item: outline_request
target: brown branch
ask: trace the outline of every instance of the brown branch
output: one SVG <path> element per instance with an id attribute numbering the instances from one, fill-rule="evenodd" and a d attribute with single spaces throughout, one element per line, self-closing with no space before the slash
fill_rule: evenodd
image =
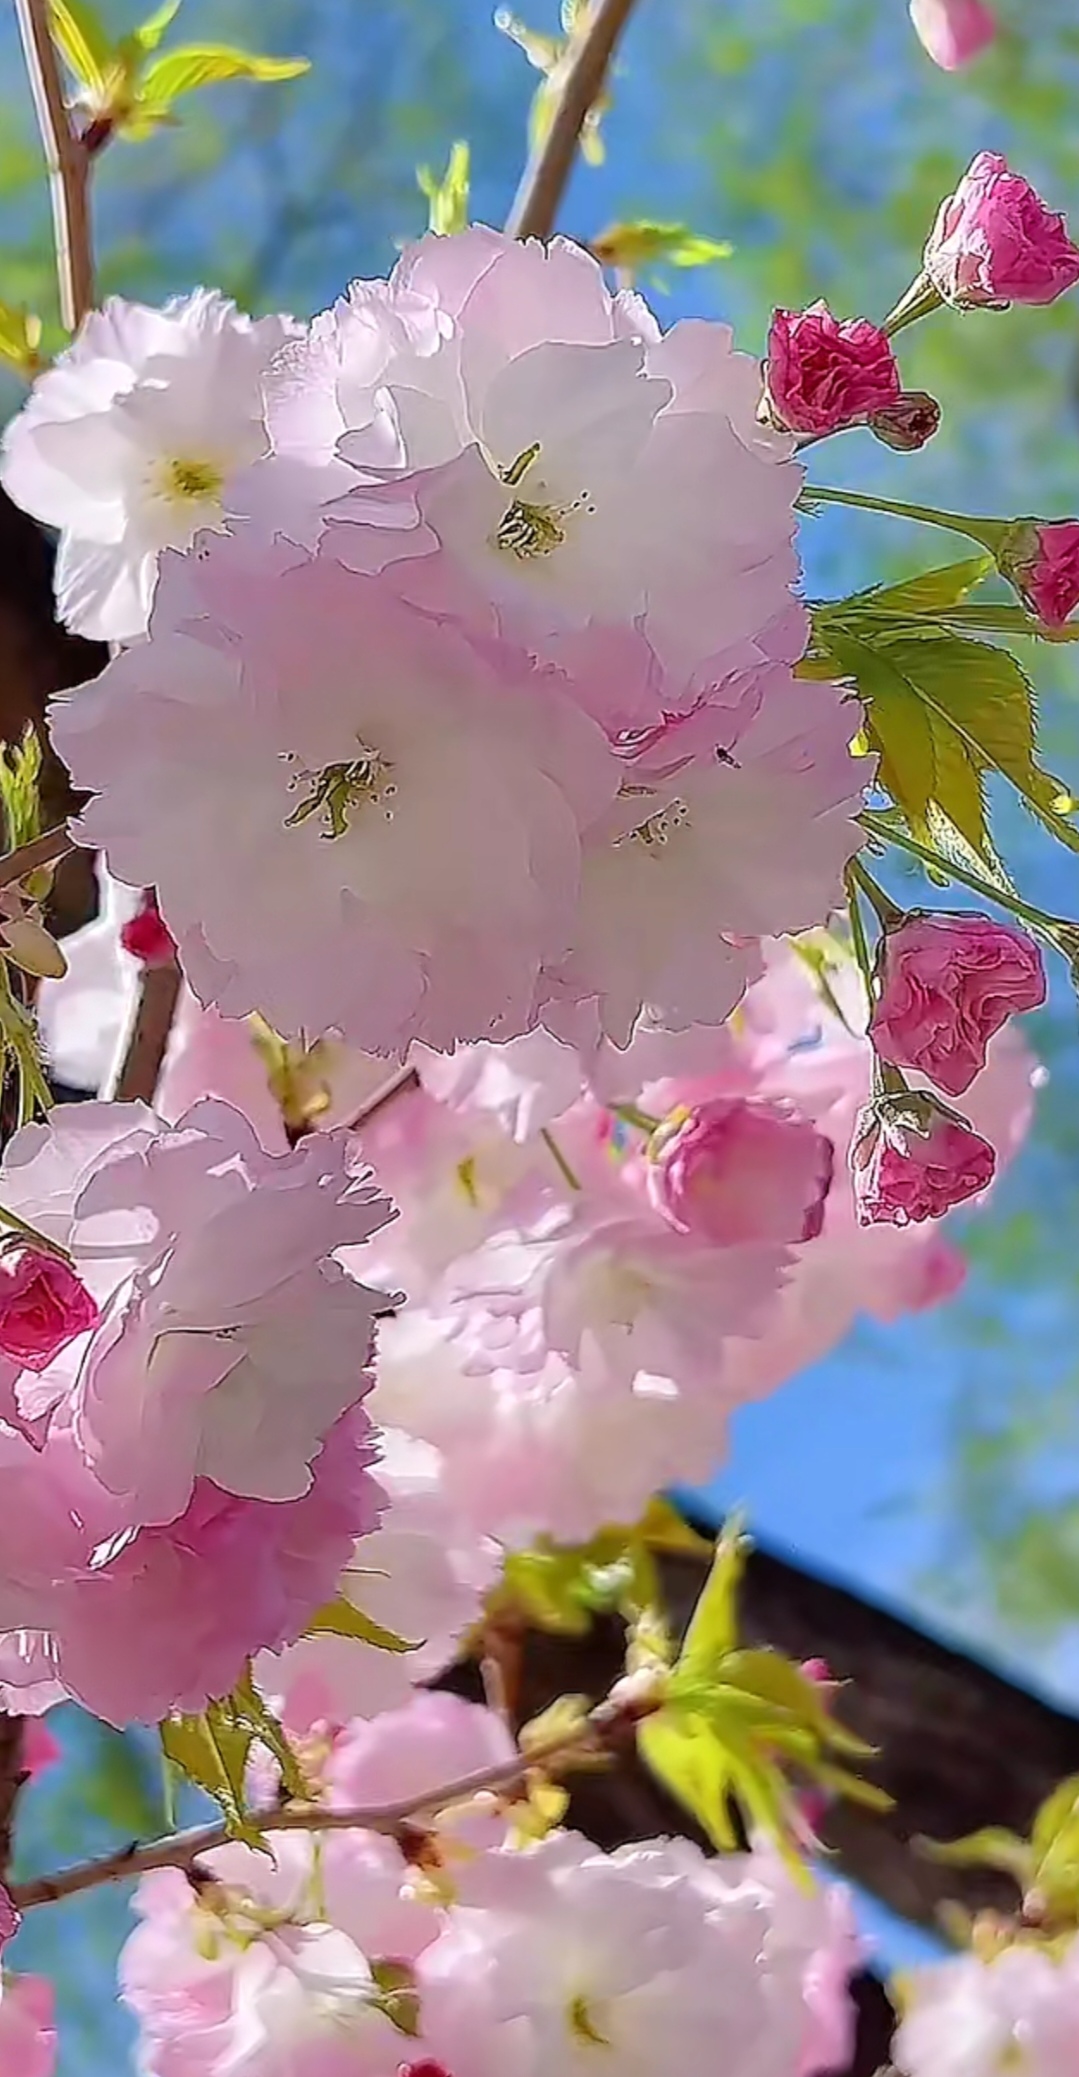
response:
<path id="1" fill-rule="evenodd" d="M 75 848 L 65 823 L 56 826 L 0 858 L 0 889 L 23 880 L 34 872 L 54 864 Z"/>
<path id="2" fill-rule="evenodd" d="M 61 315 L 64 325 L 73 333 L 94 304 L 94 278 L 89 195 L 90 158 L 84 144 L 73 128 L 65 103 L 58 62 L 49 24 L 48 0 L 14 0 L 31 91 L 48 170 Z"/>
<path id="3" fill-rule="evenodd" d="M 614 1744 L 639 1711 L 609 1699 L 593 1710 L 583 1723 L 533 1747 L 530 1752 L 476 1771 L 420 1795 L 389 1805 L 337 1809 L 297 1804 L 251 1813 L 251 1821 L 261 1832 L 362 1830 L 386 1834 L 397 1834 L 419 1817 L 517 1783 L 533 1768 L 559 1759 L 587 1745 L 599 1750 Z M 116 1881 L 127 1880 L 164 1867 L 191 1868 L 202 1856 L 223 1846 L 236 1834 L 221 1822 L 182 1832 L 146 1845 L 132 1845 L 107 1856 L 11 1887 L 10 1895 L 20 1913 Z"/>
<path id="4" fill-rule="evenodd" d="M 518 238 L 549 238 L 554 228 L 558 207 L 574 162 L 583 123 L 602 91 L 613 53 L 631 12 L 634 0 L 595 0 L 587 26 L 573 41 L 566 55 L 560 93 L 549 128 L 529 159 L 506 224 L 507 233 Z"/>
<path id="5" fill-rule="evenodd" d="M 181 974 L 175 959 L 164 964 L 144 967 L 137 1002 L 123 1058 L 113 1092 L 115 1100 L 153 1102 L 165 1057 L 180 992 Z"/>

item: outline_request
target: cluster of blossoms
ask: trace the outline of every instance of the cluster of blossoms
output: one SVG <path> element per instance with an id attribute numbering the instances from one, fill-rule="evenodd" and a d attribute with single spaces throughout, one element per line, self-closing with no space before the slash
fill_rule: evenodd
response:
<path id="1" fill-rule="evenodd" d="M 53 702 L 51 737 L 88 801 L 76 833 L 102 856 L 104 911 L 39 997 L 53 1068 L 74 1087 L 101 1087 L 140 964 L 179 959 L 184 993 L 154 1105 L 86 1101 L 16 1133 L 1 1166 L 0 1341 L 0 1706 L 33 1715 L 70 1696 L 116 1725 L 200 1710 L 254 1668 L 329 1809 L 410 1793 L 513 1752 L 496 1717 L 415 1691 L 450 1661 L 509 1553 L 541 1537 L 570 1545 L 639 1515 L 657 1486 L 705 1480 L 724 1451 L 729 1415 L 832 1347 L 860 1311 L 886 1320 L 949 1295 L 963 1264 L 936 1221 L 985 1189 L 1024 1134 L 1036 1072 L 1011 1019 L 1044 999 L 1041 957 L 1024 933 L 977 916 L 916 915 L 884 930 L 870 990 L 829 924 L 855 878 L 875 760 L 857 751 L 863 714 L 846 685 L 795 676 L 809 636 L 794 543 L 800 442 L 858 422 L 907 447 L 934 430 L 933 401 L 904 391 L 887 329 L 813 310 L 776 315 L 765 374 L 716 323 L 682 322 L 667 333 L 580 248 L 475 231 L 425 240 L 309 324 L 247 318 L 203 290 L 156 311 L 115 301 L 87 321 L 4 436 L 3 482 L 61 536 L 57 598 L 69 626 L 115 645 L 102 676 Z M 794 1887 L 764 1849 L 718 1865 L 667 1841 L 601 1854 L 566 1832 L 523 1846 L 497 1799 L 427 1829 L 417 1855 L 363 1827 L 211 1856 L 196 1880 L 166 1869 L 145 1883 L 122 1977 L 154 2077 L 384 2077 L 401 2066 L 462 2077 L 582 2069 L 605 2046 L 629 2077 L 659 2077 L 673 2038 L 703 2062 L 719 2037 L 746 2077 L 811 2077 L 844 2057 L 853 1949 L 845 1900 Z M 1079 276 L 1079 254 L 1025 185 L 983 154 L 945 210 L 925 256 L 932 294 L 960 304 L 1047 299 Z M 349 1634 L 348 1603 L 422 1647 L 390 1655 Z M 52 2058 L 33 1983 L 0 1999 L 0 2029 L 31 2025 Z"/>
<path id="2" fill-rule="evenodd" d="M 513 1802 L 489 1796 L 443 1815 L 410 1861 L 396 1841 L 361 1829 L 276 1839 L 271 1858 L 236 1844 L 206 1856 L 195 1884 L 174 1868 L 145 1877 L 135 1898 L 139 1921 L 121 1960 L 121 1992 L 139 2023 L 143 2068 L 177 2077 L 240 2069 L 251 2077 L 385 2077 L 396 2070 L 487 2077 L 510 2066 L 525 2077 L 595 2068 L 597 2051 L 633 2077 L 662 2077 L 674 2038 L 703 2062 L 721 2038 L 730 2070 L 772 2077 L 815 2077 L 845 2061 L 854 2030 L 847 1983 L 859 1955 L 846 1893 L 804 1886 L 767 1847 L 718 1864 L 684 1841 L 655 1840 L 605 1854 L 572 1832 L 558 1831 L 529 1846 L 516 1838 Z M 409 1796 L 513 1753 L 504 1725 L 486 1710 L 444 1695 L 422 1695 L 398 1712 L 314 1730 L 321 1798 L 331 1811 Z"/>

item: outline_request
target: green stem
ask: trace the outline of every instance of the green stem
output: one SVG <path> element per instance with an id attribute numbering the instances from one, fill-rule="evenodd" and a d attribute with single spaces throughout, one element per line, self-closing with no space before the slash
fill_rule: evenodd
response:
<path id="1" fill-rule="evenodd" d="M 848 871 L 852 881 L 870 903 L 882 928 L 886 930 L 902 919 L 903 911 L 887 894 L 873 878 L 857 858 L 852 858 L 849 863 Z"/>
<path id="2" fill-rule="evenodd" d="M 1054 917 L 1024 901 L 1017 895 L 985 879 L 886 823 L 871 810 L 864 810 L 858 818 L 862 826 L 879 842 L 894 845 L 938 872 L 943 872 L 991 904 L 1001 908 L 1049 938 L 1055 944 L 1057 935 L 1061 930 L 1070 928 L 1066 919 Z"/>
<path id="3" fill-rule="evenodd" d="M 974 541 L 995 555 L 1014 522 L 1003 520 L 955 514 L 921 506 L 844 490 L 813 485 L 807 486 L 798 502 L 803 509 L 811 509 L 817 502 L 834 503 L 904 518 L 956 533 Z"/>
<path id="4" fill-rule="evenodd" d="M 889 314 L 884 320 L 881 328 L 887 337 L 893 337 L 902 329 L 939 309 L 944 301 L 924 271 L 911 284 Z"/>
<path id="5" fill-rule="evenodd" d="M 582 1184 L 549 1128 L 543 1127 L 540 1131 L 540 1135 L 568 1187 L 575 1192 L 582 1191 Z"/>
<path id="6" fill-rule="evenodd" d="M 873 964 L 862 918 L 858 889 L 852 862 L 845 875 L 847 885 L 848 905 L 851 927 L 852 947 L 864 984 L 868 1008 L 872 1012 L 875 1000 Z"/>

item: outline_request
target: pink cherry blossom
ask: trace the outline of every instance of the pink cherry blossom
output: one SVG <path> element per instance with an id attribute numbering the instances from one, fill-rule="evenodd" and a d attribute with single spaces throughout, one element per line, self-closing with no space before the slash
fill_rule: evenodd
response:
<path id="1" fill-rule="evenodd" d="M 7 1150 L 2 1180 L 9 1205 L 67 1247 L 95 1302 L 80 1335 L 49 1362 L 31 1361 L 34 1381 L 15 1385 L 20 1410 L 31 1418 L 58 1401 L 69 1402 L 77 1440 L 97 1478 L 122 1501 L 132 1525 L 165 1524 L 184 1512 L 199 1476 L 245 1498 L 296 1499 L 310 1484 L 312 1462 L 330 1425 L 370 1388 L 364 1365 L 379 1297 L 340 1265 L 333 1252 L 366 1239 L 388 1216 L 389 1208 L 351 1167 L 346 1135 L 311 1135 L 291 1152 L 269 1155 L 238 1111 L 210 1099 L 194 1107 L 171 1131 L 138 1104 L 68 1106 L 17 1134 Z"/>
<path id="2" fill-rule="evenodd" d="M 1011 2064 L 1028 2077 L 1059 2077 L 1072 2061 L 1079 2017 L 1079 1947 L 1073 1939 L 1060 1953 L 1050 1953 L 1038 1944 L 1020 1942 L 984 1960 L 970 1952 L 933 1966 L 914 1969 L 904 1979 L 903 2015 L 891 2046 L 895 2065 L 906 2077 L 992 2077 Z"/>
<path id="3" fill-rule="evenodd" d="M 0 1249 L 0 1352 L 20 1367 L 42 1372 L 67 1344 L 96 1325 L 101 1314 L 97 1302 L 65 1259 L 36 1247 L 18 1245 Z"/>
<path id="4" fill-rule="evenodd" d="M 490 1710 L 452 1695 L 417 1692 L 404 1708 L 388 1711 L 368 1720 L 354 1718 L 335 1742 L 326 1768 L 326 1797 L 332 1806 L 376 1808 L 413 1800 L 486 1769 L 512 1763 L 517 1747 L 504 1721 Z M 507 1819 L 489 1796 L 476 1803 L 447 1808 L 439 1818 L 439 1828 L 477 1851 L 497 1846 L 507 1837 Z M 402 1880 L 408 1864 L 401 1857 Z"/>
<path id="5" fill-rule="evenodd" d="M 969 63 L 994 41 L 997 33 L 997 24 L 994 16 L 983 0 L 909 0 L 909 12 L 918 37 L 927 53 L 938 66 L 947 71 L 957 70 Z"/>
<path id="6" fill-rule="evenodd" d="M 867 419 L 897 401 L 901 387 L 899 369 L 886 334 L 867 318 L 837 320 L 822 300 L 803 311 L 776 310 L 770 324 L 765 375 L 768 406 L 775 423 L 793 432 L 818 436 Z"/>
<path id="7" fill-rule="evenodd" d="M 868 1109 L 852 1150 L 858 1216 L 863 1225 L 918 1223 L 939 1216 L 984 1191 L 993 1179 L 997 1160 L 993 1146 L 973 1131 L 965 1120 L 931 1100 L 913 1096 L 883 1097 Z"/>
<path id="8" fill-rule="evenodd" d="M 1064 216 L 1050 211 L 1024 177 L 1011 171 L 1002 155 L 984 150 L 976 156 L 955 193 L 943 202 L 924 254 L 925 274 L 943 299 L 961 308 L 1002 307 L 1010 303 L 1047 304 L 1079 282 L 1079 250 L 1069 238 Z"/>
<path id="9" fill-rule="evenodd" d="M 883 933 L 879 962 L 878 995 L 870 1022 L 870 1035 L 879 1058 L 900 1067 L 915 1070 L 950 1095 L 962 1095 L 985 1065 L 987 1044 L 1012 1015 L 1039 1008 L 1046 1000 L 1046 979 L 1041 955 L 1035 942 L 1020 928 L 976 913 L 914 912 Z"/>
<path id="10" fill-rule="evenodd" d="M 27 1975 L 14 1976 L 5 1972 L 0 1979 L 0 2067 L 18 2077 L 52 2077 L 56 2066 L 57 2038 L 53 2020 L 53 1994 L 51 1985 L 45 1979 Z"/>
<path id="11" fill-rule="evenodd" d="M 409 1701 L 416 1683 L 432 1678 L 450 1661 L 463 1634 L 480 1618 L 484 1595 L 497 1577 L 501 1555 L 493 1541 L 472 1529 L 456 1505 L 441 1450 L 398 1429 L 382 1427 L 377 1477 L 386 1502 L 380 1525 L 362 1539 L 338 1583 L 339 1593 L 412 1646 L 405 1654 L 386 1652 L 355 1638 L 322 1632 L 294 1642 L 278 1655 L 263 1654 L 256 1669 L 262 1686 L 279 1701 L 284 1722 L 301 1733 L 318 1719 L 335 1722 L 397 1708 Z M 371 1406 L 376 1419 L 383 1413 L 376 1394 Z"/>
<path id="12" fill-rule="evenodd" d="M 369 1471 L 375 1454 L 371 1427 L 359 1409 L 344 1416 L 330 1431 L 312 1468 L 312 1483 L 301 1499 L 271 1502 L 237 1498 L 201 1477 L 182 1516 L 165 1526 L 132 1529 L 80 1458 L 70 1431 L 53 1423 L 42 1454 L 27 1453 L 26 1481 L 31 1477 L 49 1495 L 54 1517 L 38 1534 L 32 1561 L 37 1576 L 19 1591 L 8 1581 L 5 1602 L 18 1601 L 22 1628 L 40 1639 L 40 1650 L 19 1663 L 8 1653 L 1 1668 L 15 1707 L 22 1677 L 31 1695 L 48 1668 L 65 1693 L 110 1723 L 156 1722 L 173 1710 L 199 1712 L 208 1699 L 228 1693 L 255 1652 L 279 1649 L 299 1636 L 318 1609 L 330 1600 L 355 1544 L 378 1520 L 382 1496 Z M 56 1692 L 45 1686 L 39 1706 L 48 1706 Z"/>
<path id="13" fill-rule="evenodd" d="M 405 2040 L 375 2005 L 373 1978 L 365 1956 L 345 1931 L 320 1921 L 313 1904 L 314 1870 L 306 1841 L 294 1853 L 280 1847 L 264 1869 L 253 1867 L 256 1856 L 244 1848 L 225 1848 L 209 1858 L 213 1881 L 204 1891 L 195 1890 L 179 1870 L 163 1870 L 142 1880 L 134 1903 L 141 1920 L 128 1941 L 120 1962 L 121 1993 L 139 2024 L 142 2061 L 172 2077 L 213 2077 L 226 2070 L 258 2077 L 382 2077 L 397 2065 Z M 266 1927 L 267 1910 L 277 1922 Z"/>
<path id="14" fill-rule="evenodd" d="M 9 495 L 35 517 L 62 530 L 56 579 L 59 614 L 76 631 L 101 640 L 128 641 L 146 629 L 162 549 L 188 546 L 199 528 L 220 522 L 227 479 L 268 451 L 259 381 L 272 355 L 294 327 L 281 316 L 252 321 L 216 291 L 198 290 L 156 309 L 113 297 L 85 319 L 74 341 L 39 379 L 4 436 L 0 477 Z"/>
<path id="15" fill-rule="evenodd" d="M 588 833 L 584 852 L 581 904 L 570 955 L 546 971 L 545 1025 L 563 1037 L 602 1035 L 624 1048 L 643 1012 L 663 1027 L 722 1023 L 759 969 L 755 941 L 764 935 L 810 928 L 841 901 L 843 867 L 865 839 L 855 820 L 873 765 L 849 755 L 856 711 L 836 686 L 797 682 L 787 668 L 777 665 L 744 684 L 741 706 L 702 704 L 646 739 L 624 762 L 621 792 L 611 811 Z M 591 1027 L 580 1006 L 592 1007 Z"/>
<path id="16" fill-rule="evenodd" d="M 405 252 L 389 282 L 359 283 L 281 356 L 267 386 L 274 459 L 241 484 L 238 509 L 303 541 L 313 541 L 332 499 L 332 552 L 367 570 L 407 558 L 408 582 L 458 615 L 486 599 L 539 640 L 593 620 L 623 627 L 643 616 L 646 635 L 666 663 L 680 670 L 746 642 L 783 610 L 794 575 L 792 509 L 799 482 L 788 442 L 755 423 L 761 381 L 752 360 L 734 353 L 728 328 L 698 321 L 677 325 L 665 337 L 638 295 L 611 295 L 592 256 L 563 238 L 524 242 L 478 227 L 451 239 L 425 238 Z M 672 530 L 659 515 L 677 507 L 684 523 Z"/>
<path id="17" fill-rule="evenodd" d="M 834 1166 L 834 1147 L 790 1107 L 773 1102 L 717 1098 L 679 1114 L 677 1110 L 652 1143 L 647 1174 L 650 1199 L 663 1217 L 677 1230 L 725 1247 L 762 1242 L 806 1242 L 820 1233 Z"/>
<path id="18" fill-rule="evenodd" d="M 1079 520 L 1062 520 L 1045 522 L 1019 522 L 1014 530 L 1014 542 L 1007 545 L 999 560 L 1002 570 L 1017 587 L 1028 609 L 1048 627 L 1063 627 L 1079 603 Z"/>
<path id="19" fill-rule="evenodd" d="M 284 1036 L 331 1030 L 369 1052 L 400 1052 L 413 1036 L 440 1046 L 528 1028 L 540 963 L 565 953 L 577 904 L 581 829 L 607 807 L 619 784 L 619 763 L 598 726 L 519 650 L 477 651 L 463 635 L 402 604 L 388 577 L 369 579 L 285 549 L 253 559 L 249 546 L 213 539 L 194 562 L 174 560 L 163 570 L 151 642 L 116 658 L 94 684 L 55 708 L 52 731 L 79 783 L 100 789 L 79 827 L 128 881 L 154 885 L 195 994 L 233 1016 L 258 1008 Z M 306 630 L 319 624 L 317 651 Z"/>

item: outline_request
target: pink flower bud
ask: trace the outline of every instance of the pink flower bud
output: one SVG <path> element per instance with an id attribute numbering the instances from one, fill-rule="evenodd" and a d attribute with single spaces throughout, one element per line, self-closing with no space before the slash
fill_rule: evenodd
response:
<path id="1" fill-rule="evenodd" d="M 903 391 L 894 402 L 871 416 L 869 424 L 875 436 L 894 449 L 905 452 L 918 451 L 937 433 L 941 419 L 941 408 L 936 399 L 923 391 Z"/>
<path id="2" fill-rule="evenodd" d="M 950 1095 L 963 1095 L 985 1064 L 987 1043 L 1012 1015 L 1040 1007 L 1046 999 L 1046 978 L 1040 951 L 1032 939 L 1015 926 L 977 914 L 914 911 L 883 934 L 878 968 L 879 994 L 870 1023 L 870 1035 L 879 1058 L 895 1066 L 916 1071 Z"/>
<path id="3" fill-rule="evenodd" d="M 997 26 L 994 16 L 981 0 L 910 0 L 909 11 L 916 32 L 929 57 L 945 71 L 957 70 L 969 63 L 995 39 Z"/>
<path id="4" fill-rule="evenodd" d="M 155 892 L 151 889 L 144 891 L 136 914 L 124 923 L 120 932 L 120 943 L 125 950 L 148 968 L 168 965 L 177 956 L 175 943 L 159 912 Z"/>
<path id="5" fill-rule="evenodd" d="M 954 194 L 943 202 L 925 250 L 924 270 L 942 299 L 961 308 L 1004 307 L 1009 303 L 1047 304 L 1079 282 L 1079 251 L 1068 237 L 1065 216 L 1051 212 L 1023 176 L 1012 173 L 1002 155 L 983 151 L 976 156 Z"/>
<path id="6" fill-rule="evenodd" d="M 833 1144 L 783 1102 L 717 1097 L 675 1117 L 654 1136 L 647 1184 L 652 1203 L 671 1227 L 721 1247 L 758 1243 L 802 1243 L 819 1235 L 834 1164 Z"/>
<path id="7" fill-rule="evenodd" d="M 893 352 L 886 335 L 866 317 L 838 321 L 821 300 L 803 312 L 776 310 L 769 329 L 765 408 L 773 423 L 796 433 L 821 435 L 866 419 L 895 401 L 900 394 L 900 376 Z"/>
<path id="8" fill-rule="evenodd" d="M 927 1095 L 913 1091 L 876 1099 L 861 1115 L 851 1155 L 857 1216 L 862 1227 L 883 1224 L 903 1226 L 943 1216 L 948 1210 L 987 1189 L 996 1167 L 995 1150 L 960 1117 Z"/>
<path id="9" fill-rule="evenodd" d="M 998 558 L 1001 573 L 1015 585 L 1029 611 L 1049 627 L 1063 626 L 1079 603 L 1079 520 L 1018 522 L 1010 532 Z"/>
<path id="10" fill-rule="evenodd" d="M 15 1247 L 0 1253 L 0 1353 L 22 1366 L 37 1371 L 44 1370 L 55 1355 L 78 1335 L 95 1325 L 100 1315 L 97 1303 L 69 1265 L 60 1258 L 33 1247 Z"/>
<path id="11" fill-rule="evenodd" d="M 827 1661 L 821 1657 L 812 1657 L 801 1663 L 800 1669 L 804 1677 L 815 1684 L 823 1686 L 830 1686 L 834 1684 L 830 1668 Z"/>

